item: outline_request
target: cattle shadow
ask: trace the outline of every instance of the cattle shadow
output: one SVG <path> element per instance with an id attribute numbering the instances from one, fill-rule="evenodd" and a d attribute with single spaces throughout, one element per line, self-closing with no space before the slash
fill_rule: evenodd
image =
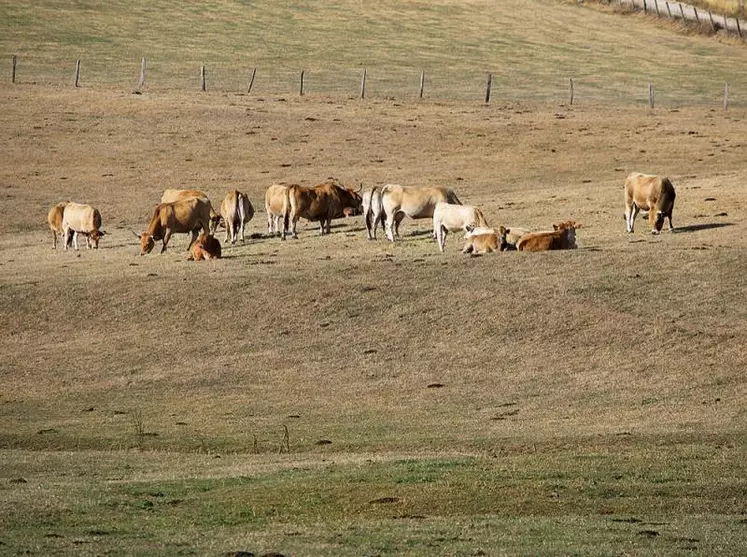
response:
<path id="1" fill-rule="evenodd" d="M 704 230 L 716 229 L 735 225 L 735 223 L 727 222 L 725 223 L 709 223 L 695 224 L 682 226 L 678 226 L 672 230 L 673 233 L 687 233 L 696 232 Z"/>

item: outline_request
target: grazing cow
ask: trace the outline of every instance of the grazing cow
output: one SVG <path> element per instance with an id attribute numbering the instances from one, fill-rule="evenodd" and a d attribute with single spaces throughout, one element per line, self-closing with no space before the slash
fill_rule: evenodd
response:
<path id="1" fill-rule="evenodd" d="M 79 250 L 77 240 L 78 234 L 84 234 L 86 237 L 86 245 L 87 249 L 93 248 L 97 249 L 100 238 L 107 233 L 101 229 L 102 221 L 100 212 L 95 208 L 89 205 L 70 202 L 64 207 L 62 223 L 64 244 L 65 251 L 68 247 L 68 239 L 72 231 L 72 241 L 75 251 Z"/>
<path id="2" fill-rule="evenodd" d="M 199 236 L 196 242 L 192 246 L 190 250 L 191 255 L 188 260 L 200 261 L 205 260 L 221 258 L 221 244 L 216 237 L 207 235 L 203 232 Z"/>
<path id="3" fill-rule="evenodd" d="M 268 228 L 268 235 L 280 234 L 280 223 L 284 215 L 288 209 L 289 198 L 287 194 L 288 185 L 275 184 L 270 186 L 267 190 L 265 196 L 265 211 L 267 216 Z"/>
<path id="4" fill-rule="evenodd" d="M 141 255 L 145 255 L 151 252 L 155 245 L 155 241 L 162 240 L 163 243 L 161 253 L 165 252 L 170 238 L 173 233 L 191 233 L 192 237 L 187 250 L 191 248 L 201 228 L 205 235 L 210 235 L 210 220 L 211 208 L 209 204 L 201 199 L 193 197 L 169 203 L 163 203 L 156 206 L 146 231 L 140 234 L 134 233 L 141 239 Z"/>
<path id="5" fill-rule="evenodd" d="M 432 218 L 436 204 L 440 202 L 461 205 L 460 201 L 453 190 L 445 187 L 419 187 L 388 184 L 381 189 L 381 202 L 383 218 L 385 222 L 387 238 L 393 242 L 395 235 L 399 237 L 399 225 L 406 215 L 413 219 Z M 434 228 L 433 233 L 435 239 L 437 232 Z"/>
<path id="6" fill-rule="evenodd" d="M 70 202 L 69 201 L 65 201 L 59 203 L 50 209 L 48 213 L 47 219 L 53 238 L 53 249 L 56 249 L 57 245 L 57 234 L 60 234 L 66 246 L 67 244 L 67 238 L 63 234 L 63 224 L 62 226 L 64 209 Z"/>
<path id="7" fill-rule="evenodd" d="M 520 251 L 531 251 L 529 252 L 552 250 L 577 249 L 575 231 L 583 226 L 570 220 L 553 226 L 554 231 L 531 232 L 522 236 L 516 244 L 516 248 Z"/>
<path id="8" fill-rule="evenodd" d="M 185 199 L 196 198 L 201 199 L 207 203 L 210 207 L 210 219 L 211 233 L 215 232 L 220 221 L 221 216 L 215 212 L 209 199 L 206 193 L 200 190 L 194 189 L 189 189 L 185 190 L 179 189 L 165 189 L 162 195 L 160 203 L 169 203 Z"/>
<path id="9" fill-rule="evenodd" d="M 362 214 L 362 198 L 358 190 L 343 187 L 333 179 L 322 184 L 312 187 L 305 187 L 297 185 L 288 186 L 286 193 L 288 201 L 284 215 L 284 225 L 281 237 L 285 240 L 286 230 L 290 230 L 293 238 L 297 238 L 296 227 L 299 218 L 303 218 L 309 221 L 320 221 L 320 234 L 330 234 L 332 219 Z"/>
<path id="10" fill-rule="evenodd" d="M 241 241 L 244 242 L 244 225 L 252 219 L 254 215 L 254 209 L 246 194 L 235 190 L 231 190 L 226 195 L 221 205 L 220 212 L 226 227 L 226 236 L 224 242 L 228 242 L 230 240 L 233 245 L 236 241 L 237 235 L 240 236 Z"/>
<path id="11" fill-rule="evenodd" d="M 470 228 L 479 227 L 487 228 L 488 224 L 481 210 L 473 206 L 468 206 L 452 204 L 444 202 L 440 202 L 436 204 L 433 213 L 433 226 L 440 251 L 443 252 L 445 243 L 446 236 L 449 231 L 466 230 Z"/>
<path id="12" fill-rule="evenodd" d="M 624 185 L 626 229 L 628 233 L 633 233 L 635 220 L 640 210 L 648 211 L 652 234 L 657 234 L 661 231 L 665 217 L 669 219 L 669 230 L 673 231 L 672 213 L 676 195 L 671 181 L 665 177 L 635 173 L 631 173 L 627 178 Z"/>
<path id="13" fill-rule="evenodd" d="M 386 233 L 386 223 L 382 207 L 381 188 L 375 187 L 362 193 L 363 203 L 363 212 L 365 219 L 368 240 L 376 240 L 376 230 L 380 222 L 382 226 L 382 230 Z"/>

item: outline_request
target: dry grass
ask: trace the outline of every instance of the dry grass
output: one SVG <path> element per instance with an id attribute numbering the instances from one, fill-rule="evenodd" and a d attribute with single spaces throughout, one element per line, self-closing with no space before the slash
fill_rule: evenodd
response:
<path id="1" fill-rule="evenodd" d="M 505 101 L 490 104 L 373 99 L 362 102 L 315 95 L 302 99 L 212 92 L 65 90 L 27 84 L 0 86 L 4 125 L 0 130 L 6 164 L 0 168 L 0 311 L 3 317 L 0 411 L 0 494 L 10 513 L 0 513 L 2 552 L 219 554 L 230 550 L 275 551 L 296 555 L 567 554 L 742 554 L 745 546 L 745 348 L 747 312 L 741 301 L 745 262 L 746 111 L 694 107 L 640 108 Z M 442 256 L 428 236 L 428 223 L 405 221 L 401 242 L 367 242 L 361 219 L 340 220 L 328 237 L 309 224 L 295 241 L 266 238 L 262 196 L 267 185 L 282 180 L 312 184 L 330 176 L 349 182 L 450 185 L 464 201 L 481 206 L 491 224 L 543 228 L 570 217 L 583 223 L 576 252 L 463 257 L 453 234 Z M 246 244 L 226 248 L 226 259 L 199 264 L 186 262 L 185 238 L 177 238 L 166 255 L 141 258 L 129 229 L 142 229 L 163 188 L 200 187 L 216 202 L 230 187 L 245 190 L 258 210 Z M 676 187 L 675 233 L 652 237 L 641 219 L 635 236 L 624 233 L 621 181 L 632 169 L 670 175 Z M 67 198 L 98 205 L 108 232 L 99 251 L 54 252 L 43 221 L 49 206 Z"/>

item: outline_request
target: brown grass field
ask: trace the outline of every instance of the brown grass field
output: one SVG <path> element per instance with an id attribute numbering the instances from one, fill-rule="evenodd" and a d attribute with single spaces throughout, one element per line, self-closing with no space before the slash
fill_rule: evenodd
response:
<path id="1" fill-rule="evenodd" d="M 728 112 L 715 103 L 636 104 L 616 102 L 578 104 L 497 98 L 490 105 L 454 99 L 371 98 L 361 101 L 337 94 L 247 95 L 237 91 L 178 91 L 178 84 L 133 96 L 131 86 L 73 87 L 24 82 L 1 84 L 3 162 L 0 168 L 0 351 L 0 554 L 220 555 L 238 551 L 297 555 L 743 555 L 747 549 L 747 306 L 744 302 L 746 269 L 747 108 L 738 91 Z M 429 222 L 404 220 L 399 241 L 367 241 L 361 217 L 336 221 L 331 235 L 320 237 L 316 224 L 301 225 L 297 241 L 267 237 L 262 195 L 272 182 L 318 183 L 331 175 L 351 184 L 449 185 L 464 202 L 481 206 L 491 224 L 543 229 L 568 218 L 582 222 L 576 251 L 462 256 L 460 237 L 449 234 L 444 255 L 429 236 Z M 185 236 L 175 237 L 166 254 L 141 257 L 131 230 L 141 231 L 163 188 L 204 188 L 216 206 L 229 187 L 247 192 L 257 211 L 244 245 L 225 246 L 223 260 L 188 263 Z M 651 236 L 642 217 L 633 236 L 624 231 L 622 182 L 634 170 L 669 175 L 677 190 L 673 233 Z M 45 220 L 48 208 L 66 198 L 98 206 L 107 232 L 99 250 L 53 251 Z M 662 60 L 662 77 L 716 49 L 724 69 L 746 60 L 744 46 L 676 32 L 630 16 L 616 33 L 651 33 L 678 54 Z M 569 27 L 581 13 L 591 28 L 616 15 L 559 2 L 550 5 Z M 713 67 L 686 85 L 692 93 L 724 80 Z M 462 23 L 479 20 L 483 2 L 467 2 Z M 409 17 L 426 6 L 411 2 L 403 12 Z M 444 0 L 430 17 L 455 6 Z M 565 59 L 561 45 L 546 60 Z"/>

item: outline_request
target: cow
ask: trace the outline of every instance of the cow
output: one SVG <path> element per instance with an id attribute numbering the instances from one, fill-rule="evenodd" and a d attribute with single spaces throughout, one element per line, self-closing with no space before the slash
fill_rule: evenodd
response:
<path id="1" fill-rule="evenodd" d="M 386 222 L 382 208 L 381 188 L 374 187 L 362 193 L 363 203 L 363 216 L 364 214 L 368 240 L 376 240 L 376 230 L 380 222 L 383 230 L 386 234 Z"/>
<path id="2" fill-rule="evenodd" d="M 479 227 L 468 229 L 464 237 L 467 241 L 462 251 L 464 253 L 478 255 L 495 251 L 514 251 L 517 249 L 515 244 L 522 235 L 527 233 L 528 229 L 508 229 L 501 225 L 498 230 L 487 228 Z"/>
<path id="3" fill-rule="evenodd" d="M 246 194 L 235 190 L 230 190 L 226 195 L 221 204 L 220 213 L 226 228 L 226 234 L 224 242 L 231 241 L 231 244 L 235 244 L 238 235 L 243 243 L 244 241 L 244 229 L 245 223 L 249 222 L 254 216 L 254 209 Z"/>
<path id="4" fill-rule="evenodd" d="M 539 251 L 571 249 L 577 248 L 575 231 L 583 226 L 579 223 L 570 220 L 553 226 L 554 230 L 550 231 L 531 232 L 524 235 L 520 238 L 516 245 L 517 250 L 534 252 Z"/>
<path id="5" fill-rule="evenodd" d="M 445 187 L 427 187 L 405 186 L 393 184 L 386 184 L 381 191 L 381 200 L 382 212 L 386 227 L 386 234 L 388 239 L 393 242 L 395 235 L 399 237 L 399 225 L 405 216 L 416 219 L 432 218 L 436 203 L 443 202 L 458 205 L 462 204 L 453 190 Z M 433 233 L 435 239 L 437 232 L 434 228 Z"/>
<path id="6" fill-rule="evenodd" d="M 198 261 L 221 258 L 221 245 L 218 239 L 213 236 L 206 235 L 203 231 L 199 236 L 196 242 L 192 246 L 190 250 L 191 255 L 188 260 Z"/>
<path id="7" fill-rule="evenodd" d="M 169 203 L 162 203 L 156 206 L 146 231 L 135 235 L 139 237 L 141 242 L 141 255 L 146 255 L 152 251 L 156 241 L 162 240 L 162 248 L 161 253 L 165 253 L 170 238 L 173 233 L 191 233 L 192 237 L 187 249 L 189 250 L 197 238 L 200 228 L 205 235 L 210 235 L 210 221 L 211 207 L 207 202 L 199 198 L 193 197 Z"/>
<path id="8" fill-rule="evenodd" d="M 635 173 L 629 174 L 624 184 L 626 229 L 628 233 L 633 233 L 635 220 L 640 210 L 648 211 L 649 220 L 652 234 L 660 234 L 665 218 L 669 220 L 669 232 L 674 229 L 672 222 L 672 213 L 676 195 L 671 181 L 665 177 Z"/>
<path id="9" fill-rule="evenodd" d="M 286 193 L 288 200 L 284 214 L 284 225 L 281 238 L 285 239 L 287 229 L 291 232 L 293 238 L 297 238 L 296 226 L 299 219 L 303 218 L 309 221 L 319 221 L 321 235 L 330 233 L 332 219 L 347 216 L 353 216 L 362 214 L 362 198 L 359 190 L 344 187 L 334 180 L 329 180 L 325 183 L 312 187 L 305 187 L 297 185 L 288 186 Z"/>
<path id="10" fill-rule="evenodd" d="M 64 249 L 68 250 L 68 243 L 71 232 L 72 234 L 72 243 L 76 252 L 78 249 L 78 244 L 77 240 L 78 234 L 84 234 L 86 237 L 86 245 L 87 249 L 93 248 L 98 249 L 99 239 L 107 233 L 101 229 L 102 221 L 100 212 L 95 208 L 89 205 L 70 202 L 64 208 L 62 222 L 64 245 Z"/>
<path id="11" fill-rule="evenodd" d="M 215 232 L 220 221 L 221 217 L 213 208 L 211 203 L 206 193 L 201 190 L 193 189 L 166 189 L 162 194 L 160 203 L 169 203 L 185 199 L 196 198 L 202 199 L 204 201 L 210 206 L 210 219 L 211 233 Z"/>
<path id="12" fill-rule="evenodd" d="M 490 253 L 497 251 L 501 248 L 500 240 L 498 234 L 494 233 L 483 233 L 470 236 L 464 246 L 462 253 L 466 254 L 479 255 L 486 253 Z"/>
<path id="13" fill-rule="evenodd" d="M 481 210 L 473 206 L 469 206 L 457 204 L 452 204 L 444 202 L 438 202 L 433 211 L 433 228 L 436 234 L 436 238 L 440 251 L 443 252 L 445 243 L 446 236 L 449 231 L 466 230 L 471 227 L 483 227 L 487 228 L 488 224 Z"/>
<path id="14" fill-rule="evenodd" d="M 268 235 L 280 234 L 280 223 L 287 209 L 287 205 L 289 202 L 289 198 L 287 194 L 288 185 L 274 184 L 267 189 L 265 196 L 265 211 L 267 216 L 268 226 Z"/>
<path id="15" fill-rule="evenodd" d="M 68 242 L 67 239 L 63 234 L 63 225 L 62 227 L 64 208 L 71 202 L 67 201 L 64 201 L 59 203 L 50 209 L 47 216 L 49 227 L 53 237 L 53 249 L 56 249 L 57 245 L 57 235 L 60 234 L 66 246 Z"/>

